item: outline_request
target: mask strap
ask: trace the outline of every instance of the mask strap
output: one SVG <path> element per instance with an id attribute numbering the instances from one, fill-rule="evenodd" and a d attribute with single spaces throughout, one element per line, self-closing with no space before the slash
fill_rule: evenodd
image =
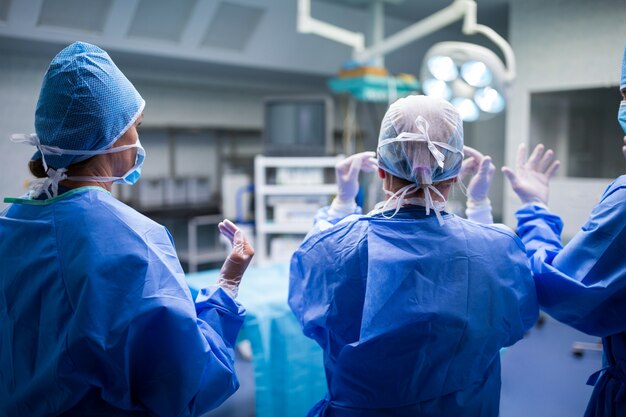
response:
<path id="1" fill-rule="evenodd" d="M 410 184 L 401 188 L 394 193 L 388 190 L 384 190 L 385 194 L 389 196 L 389 197 L 386 201 L 377 203 L 374 210 L 380 210 L 383 217 L 387 219 L 393 218 L 397 213 L 401 207 L 405 197 L 407 193 L 416 191 L 419 188 L 414 184 Z M 391 204 L 395 204 L 396 205 L 394 213 L 390 216 L 385 215 L 384 213 Z"/>
<path id="2" fill-rule="evenodd" d="M 48 166 L 46 160 L 45 155 L 70 155 L 91 156 L 121 152 L 129 149 L 136 148 L 143 149 L 138 139 L 136 144 L 127 145 L 101 150 L 73 150 L 63 149 L 55 146 L 43 145 L 37 135 L 33 134 L 15 134 L 11 135 L 10 140 L 14 143 L 22 143 L 34 146 L 38 149 L 41 154 L 42 164 L 48 178 L 39 178 L 31 181 L 31 197 L 36 198 L 44 192 L 49 199 L 58 196 L 58 186 L 59 182 L 65 180 L 76 181 L 99 182 L 113 182 L 121 179 L 124 177 L 105 177 L 77 176 L 67 177 L 67 168 L 60 168 L 57 170 Z"/>
<path id="3" fill-rule="evenodd" d="M 65 178 L 69 181 L 73 181 L 77 182 L 81 181 L 88 182 L 113 182 L 121 179 L 124 177 L 105 177 L 97 176 L 99 177 L 91 176 L 72 176 Z"/>
<path id="4" fill-rule="evenodd" d="M 438 189 L 431 184 L 424 188 L 424 193 L 427 204 L 426 209 L 426 214 L 428 215 L 430 210 L 429 209 L 430 207 L 434 211 L 440 225 L 441 227 L 444 223 L 442 216 L 440 212 L 441 210 L 435 205 L 431 195 L 431 191 L 438 195 L 444 202 L 445 199 Z"/>
<path id="5" fill-rule="evenodd" d="M 415 203 L 423 203 L 426 211 L 426 215 L 429 215 L 431 208 L 434 212 L 440 226 L 444 224 L 443 218 L 441 214 L 445 206 L 445 198 L 439 190 L 431 184 L 419 186 L 415 184 L 410 184 L 401 188 L 394 193 L 384 189 L 385 195 L 391 196 L 385 201 L 378 202 L 374 208 L 374 212 L 379 211 L 384 218 L 389 219 L 393 218 L 397 213 L 404 203 L 410 202 Z M 416 191 L 422 189 L 424 193 L 424 199 L 418 198 L 405 198 L 406 194 Z M 386 215 L 385 212 L 391 204 L 395 204 L 395 211 L 390 215 Z M 434 201 L 431 194 L 433 193 L 440 197 L 443 201 Z"/>
<path id="6" fill-rule="evenodd" d="M 59 182 L 68 178 L 66 173 L 68 169 L 62 168 L 56 170 L 53 168 L 49 168 L 45 173 L 49 176 L 46 178 L 40 178 L 30 181 L 31 189 L 31 197 L 36 198 L 44 192 L 48 198 L 52 198 L 58 196 L 58 188 Z"/>
<path id="7" fill-rule="evenodd" d="M 26 134 L 15 134 L 11 135 L 10 140 L 14 143 L 22 143 L 34 146 L 38 149 L 41 154 L 42 163 L 45 171 L 47 173 L 49 168 L 45 159 L 45 153 L 44 151 L 45 145 L 42 145 L 37 135 L 33 133 L 28 135 Z"/>

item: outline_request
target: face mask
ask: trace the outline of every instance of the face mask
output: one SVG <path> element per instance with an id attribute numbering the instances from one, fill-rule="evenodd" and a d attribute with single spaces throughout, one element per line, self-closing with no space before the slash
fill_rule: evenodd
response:
<path id="1" fill-rule="evenodd" d="M 132 168 L 127 171 L 122 177 L 115 181 L 116 183 L 132 185 L 136 183 L 139 179 L 141 175 L 141 170 L 143 163 L 145 159 L 145 149 L 141 145 L 138 139 L 136 144 L 137 150 L 135 163 Z"/>
<path id="2" fill-rule="evenodd" d="M 41 144 L 36 134 L 29 135 L 12 135 L 11 139 L 13 142 L 30 144 L 37 147 L 41 153 L 42 157 L 42 162 L 49 178 L 33 180 L 31 183 L 34 187 L 32 195 L 36 197 L 44 191 L 50 197 L 56 196 L 58 191 L 58 183 L 64 180 L 94 182 L 113 182 L 132 185 L 138 181 L 141 175 L 141 168 L 145 159 L 145 150 L 141 145 L 140 141 L 132 145 L 126 145 L 108 149 L 91 151 L 87 150 L 69 150 Z M 45 155 L 69 155 L 92 156 L 104 154 L 121 152 L 134 148 L 138 148 L 134 165 L 123 175 L 119 177 L 75 176 L 67 176 L 65 167 L 57 170 L 48 167 L 45 159 Z M 48 190 L 51 189 L 52 193 Z"/>
<path id="3" fill-rule="evenodd" d="M 625 134 L 626 132 L 626 100 L 622 100 L 618 111 L 618 120 L 623 130 Z"/>
<path id="4" fill-rule="evenodd" d="M 145 159 L 145 150 L 141 145 L 140 141 L 138 139 L 135 145 L 127 145 L 114 148 L 110 148 L 103 151 L 91 151 L 94 152 L 99 152 L 96 154 L 104 154 L 124 151 L 128 149 L 137 148 L 135 163 L 126 173 L 119 177 L 109 177 L 87 176 L 69 176 L 65 179 L 72 181 L 82 181 L 105 182 L 116 182 L 114 183 L 133 185 L 138 181 L 141 175 L 141 168 Z"/>

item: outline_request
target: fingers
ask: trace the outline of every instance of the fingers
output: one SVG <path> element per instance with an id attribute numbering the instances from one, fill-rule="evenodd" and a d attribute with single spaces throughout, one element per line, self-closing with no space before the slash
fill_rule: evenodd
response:
<path id="1" fill-rule="evenodd" d="M 361 170 L 365 172 L 372 172 L 378 168 L 378 162 L 376 158 L 376 153 L 372 151 L 367 151 L 352 155 L 342 160 L 335 165 L 335 168 L 338 174 L 343 175 L 347 175 L 350 179 L 354 174 L 355 164 Z"/>
<path id="2" fill-rule="evenodd" d="M 378 160 L 374 157 L 367 157 L 369 158 L 365 159 L 361 169 L 364 172 L 374 172 L 378 167 Z"/>
<path id="3" fill-rule="evenodd" d="M 491 163 L 491 157 L 489 156 L 485 156 L 487 157 L 484 157 L 479 167 L 478 172 L 478 176 L 483 177 L 490 179 L 493 175 L 495 170 L 495 166 Z"/>
<path id="4" fill-rule="evenodd" d="M 501 170 L 502 172 L 509 181 L 514 188 L 517 183 L 517 177 L 515 173 L 515 172 L 508 167 L 507 166 L 503 166 Z"/>
<path id="5" fill-rule="evenodd" d="M 623 148 L 622 147 L 624 156 L 626 159 L 626 146 L 622 146 L 624 147 Z M 624 136 L 623 140 L 624 138 L 624 141 L 625 145 L 626 145 L 626 136 Z"/>
<path id="6" fill-rule="evenodd" d="M 546 171 L 545 174 L 549 180 L 554 174 L 555 174 L 558 169 L 560 165 L 560 161 L 559 160 L 555 160 Z"/>
<path id="7" fill-rule="evenodd" d="M 540 172 L 546 172 L 546 170 L 552 161 L 553 157 L 554 157 L 554 153 L 552 149 L 548 149 L 540 160 L 537 165 L 537 170 Z"/>
<path id="8" fill-rule="evenodd" d="M 477 168 L 477 161 L 474 157 L 465 158 L 462 162 L 461 170 L 459 176 L 463 177 L 467 175 L 473 175 L 475 172 Z"/>
<path id="9" fill-rule="evenodd" d="M 477 161 L 481 161 L 484 157 L 484 155 L 479 151 L 473 148 L 468 146 L 463 146 L 463 151 L 466 156 L 472 157 Z"/>
<path id="10" fill-rule="evenodd" d="M 360 167 L 361 171 L 366 172 L 373 172 L 378 166 L 378 162 L 376 158 L 376 153 L 371 151 L 364 152 L 358 153 L 352 156 L 358 159 L 361 163 Z"/>
<path id="11" fill-rule="evenodd" d="M 237 226 L 229 220 L 227 219 L 226 219 L 218 224 L 218 228 L 221 234 L 224 235 L 232 244 L 236 233 L 238 232 L 241 233 Z"/>
<path id="12" fill-rule="evenodd" d="M 348 180 L 356 180 L 358 177 L 359 172 L 361 169 L 362 163 L 362 159 L 360 158 L 356 158 L 352 160 L 347 176 Z"/>
<path id="13" fill-rule="evenodd" d="M 544 145 L 542 144 L 537 144 L 527 161 L 527 163 L 528 167 L 534 170 L 538 170 L 538 166 L 542 158 L 544 149 Z"/>

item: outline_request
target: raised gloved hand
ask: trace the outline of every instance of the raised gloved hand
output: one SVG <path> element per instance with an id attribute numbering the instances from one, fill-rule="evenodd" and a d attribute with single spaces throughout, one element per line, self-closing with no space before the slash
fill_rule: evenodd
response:
<path id="1" fill-rule="evenodd" d="M 475 203 L 487 202 L 488 194 L 495 170 L 495 166 L 491 162 L 491 157 L 485 155 L 473 148 L 464 145 L 464 154 L 469 157 L 463 160 L 460 176 L 470 175 L 472 176 L 467 187 L 468 202 Z"/>
<path id="2" fill-rule="evenodd" d="M 336 178 L 338 187 L 337 202 L 340 204 L 353 204 L 359 189 L 358 176 L 360 171 L 367 172 L 373 172 L 378 166 L 375 157 L 375 152 L 368 151 L 355 154 L 348 157 L 337 163 L 335 167 L 336 173 Z"/>
<path id="3" fill-rule="evenodd" d="M 544 152 L 544 144 L 537 145 L 528 159 L 526 158 L 527 154 L 527 148 L 525 144 L 521 144 L 518 149 L 517 162 L 517 167 L 515 172 L 508 167 L 503 167 L 502 171 L 510 182 L 513 189 L 523 203 L 539 203 L 547 205 L 548 201 L 549 187 L 549 180 L 557 170 L 560 164 L 558 160 L 553 161 L 554 156 L 554 152 L 550 149 Z"/>
<path id="4" fill-rule="evenodd" d="M 626 136 L 624 136 L 623 141 L 624 139 L 625 146 L 623 146 L 623 149 L 622 147 L 624 156 L 626 159 Z"/>
<path id="5" fill-rule="evenodd" d="M 226 259 L 221 269 L 217 285 L 227 291 L 235 299 L 238 294 L 238 288 L 243 275 L 254 255 L 254 249 L 249 243 L 247 239 L 237 226 L 230 221 L 226 219 L 219 223 L 218 227 L 221 233 L 231 242 L 232 248 L 231 252 Z"/>

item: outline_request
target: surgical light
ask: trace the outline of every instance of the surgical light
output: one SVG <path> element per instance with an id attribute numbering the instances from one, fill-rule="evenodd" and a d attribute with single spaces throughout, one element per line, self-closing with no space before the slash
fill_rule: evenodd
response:
<path id="1" fill-rule="evenodd" d="M 493 88 L 489 87 L 484 87 L 486 88 L 478 89 L 474 97 L 474 100 L 480 109 L 488 113 L 499 113 L 504 109 L 505 105 L 504 98 L 498 91 Z"/>
<path id="2" fill-rule="evenodd" d="M 458 69 L 454 62 L 450 57 L 444 56 L 432 56 L 428 61 L 428 67 L 432 75 L 437 79 L 443 81 L 452 81 L 458 77 Z"/>
<path id="3" fill-rule="evenodd" d="M 383 1 L 377 0 L 370 0 L 370 31 L 373 40 L 370 46 L 365 47 L 365 35 L 361 32 L 353 32 L 311 17 L 311 0 L 298 0 L 297 28 L 300 33 L 312 33 L 348 45 L 352 47 L 352 60 L 366 67 L 373 62 L 381 68 L 384 64 L 383 57 L 387 54 L 428 35 L 459 20 L 463 21 L 462 30 L 463 35 L 482 35 L 495 44 L 502 54 L 504 62 L 491 50 L 474 44 L 458 42 L 444 42 L 433 45 L 423 58 L 420 77 L 423 92 L 428 95 L 445 98 L 457 104 L 466 121 L 488 118 L 504 110 L 506 102 L 506 90 L 515 77 L 516 72 L 515 55 L 509 43 L 493 29 L 477 22 L 477 4 L 475 0 L 455 0 L 448 6 L 385 38 Z M 396 95 L 391 93 L 387 94 L 390 105 Z M 366 4 L 369 0 L 360 0 Z"/>
<path id="4" fill-rule="evenodd" d="M 450 88 L 445 81 L 440 80 L 431 78 L 423 82 L 422 87 L 426 95 L 442 98 L 449 101 L 452 96 L 452 92 Z"/>
<path id="5" fill-rule="evenodd" d="M 505 90 L 509 80 L 504 65 L 497 55 L 487 48 L 473 44 L 461 42 L 442 42 L 432 46 L 424 57 L 421 73 L 424 94 L 444 98 L 450 101 L 457 109 L 465 121 L 472 121 L 489 118 L 505 109 Z"/>
<path id="6" fill-rule="evenodd" d="M 468 61 L 461 66 L 461 74 L 464 80 L 469 84 L 474 87 L 483 87 L 488 85 L 492 80 L 492 76 L 491 72 L 483 62 L 475 61 Z"/>
<path id="7" fill-rule="evenodd" d="M 456 97 L 451 100 L 451 104 L 456 107 L 460 115 L 464 121 L 470 122 L 478 120 L 480 113 L 480 111 L 472 99 Z"/>

